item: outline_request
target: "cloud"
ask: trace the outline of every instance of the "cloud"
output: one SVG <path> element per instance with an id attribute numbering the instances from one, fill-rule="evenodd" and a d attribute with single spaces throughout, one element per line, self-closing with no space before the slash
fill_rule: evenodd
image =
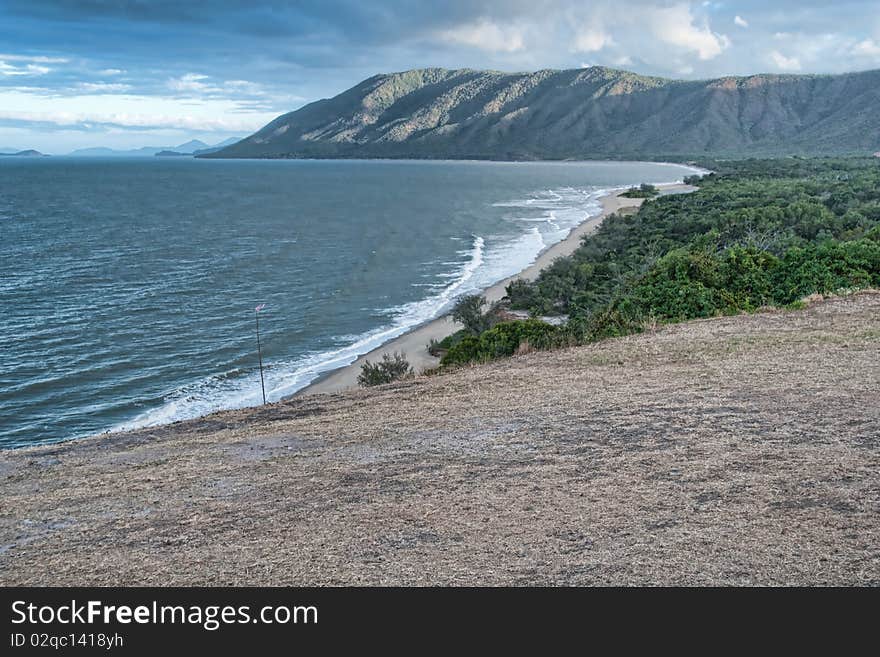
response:
<path id="1" fill-rule="evenodd" d="M 235 132 L 248 133 L 253 132 L 270 121 L 275 116 L 235 120 L 230 117 L 208 117 L 191 115 L 167 114 L 153 114 L 118 112 L 101 113 L 81 112 L 21 112 L 0 110 L 0 121 L 10 121 L 37 126 L 50 126 L 90 130 L 98 128 L 128 128 L 153 130 L 170 128 L 203 132 Z"/>
<path id="2" fill-rule="evenodd" d="M 871 39 L 865 39 L 854 46 L 852 50 L 853 54 L 857 56 L 863 56 L 876 58 L 880 57 L 880 43 Z"/>
<path id="3" fill-rule="evenodd" d="M 37 126 L 53 126 L 93 131 L 97 128 L 107 128 L 114 127 L 144 129 L 165 129 L 169 128 L 205 132 L 253 132 L 268 121 L 234 121 L 224 118 L 209 118 L 192 116 L 115 113 L 99 114 L 68 112 L 15 112 L 0 110 L 0 121 L 10 121 Z"/>
<path id="4" fill-rule="evenodd" d="M 775 50 L 770 53 L 771 62 L 779 69 L 785 71 L 798 71 L 802 68 L 799 59 L 795 57 L 788 57 Z"/>
<path id="5" fill-rule="evenodd" d="M 112 93 L 128 91 L 132 89 L 132 86 L 128 84 L 118 83 L 94 82 L 79 82 L 74 89 L 89 93 Z"/>
<path id="6" fill-rule="evenodd" d="M 7 76 L 36 76 L 45 75 L 51 72 L 51 68 L 38 64 L 33 64 L 29 63 L 21 66 L 10 64 L 6 61 L 0 59 L 0 75 Z"/>
<path id="7" fill-rule="evenodd" d="M 227 98 L 240 100 L 247 99 L 258 99 L 265 100 L 267 95 L 262 86 L 256 83 L 245 80 L 216 80 L 207 75 L 199 73 L 188 73 L 181 76 L 168 79 L 165 86 L 177 96 L 183 98 Z"/>
<path id="8" fill-rule="evenodd" d="M 108 68 L 100 71 L 99 70 L 99 74 L 103 76 L 112 76 L 124 74 L 126 72 L 124 69 L 112 68 Z"/>
<path id="9" fill-rule="evenodd" d="M 66 58 L 43 56 L 36 56 L 17 54 L 0 53 L 0 60 L 9 61 L 28 62 L 32 63 L 49 64 L 66 63 L 70 61 Z"/>
<path id="10" fill-rule="evenodd" d="M 705 20 L 702 25 L 697 25 L 688 4 L 679 4 L 673 6 L 654 9 L 644 19 L 644 23 L 649 26 L 654 35 L 661 41 L 697 53 L 700 60 L 707 60 L 717 57 L 730 45 L 729 39 L 724 35 L 713 32 Z"/>
<path id="11" fill-rule="evenodd" d="M 595 52 L 601 50 L 607 46 L 613 45 L 614 42 L 610 35 L 598 28 L 587 28 L 576 33 L 572 47 L 572 52 Z"/>
<path id="12" fill-rule="evenodd" d="M 188 73 L 177 78 L 172 78 L 168 80 L 167 85 L 170 90 L 178 92 L 191 92 L 202 93 L 216 91 L 218 88 L 202 81 L 207 80 L 210 76 L 194 73 Z"/>
<path id="13" fill-rule="evenodd" d="M 441 40 L 451 43 L 463 45 L 491 52 L 503 52 L 510 53 L 522 50 L 525 45 L 523 32 L 518 27 L 508 26 L 503 27 L 486 19 L 481 19 L 476 22 L 459 26 L 453 29 L 440 31 L 438 35 Z"/>
<path id="14" fill-rule="evenodd" d="M 211 101 L 189 105 L 189 113 L 182 112 L 180 105 L 168 99 L 132 95 L 124 96 L 94 95 L 42 98 L 39 105 L 34 105 L 26 93 L 0 91 L 0 121 L 27 125 L 93 131 L 97 129 L 121 128 L 142 130 L 175 129 L 204 132 L 252 132 L 275 117 L 275 113 L 248 111 L 228 101 Z M 110 106 L 110 98 L 116 99 L 112 109 L 101 109 Z"/>
<path id="15" fill-rule="evenodd" d="M 738 15 L 736 15 L 734 19 L 734 23 L 738 26 L 743 28 L 747 28 L 749 27 L 749 23 L 745 19 Z"/>

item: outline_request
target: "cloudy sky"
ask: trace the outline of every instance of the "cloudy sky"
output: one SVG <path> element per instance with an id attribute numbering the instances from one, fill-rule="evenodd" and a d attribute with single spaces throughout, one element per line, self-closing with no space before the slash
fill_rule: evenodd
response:
<path id="1" fill-rule="evenodd" d="M 676 78 L 701 78 L 762 72 L 840 72 L 880 68 L 880 0 L 647 1 L 643 0 L 435 0 L 293 0 L 0 0 L 0 147 L 33 148 L 55 154 L 86 146 L 135 147 L 146 145 L 173 145 L 196 137 L 210 143 L 250 133 L 279 114 L 339 92 L 373 74 L 427 66 L 489 68 L 511 71 L 603 65 Z"/>

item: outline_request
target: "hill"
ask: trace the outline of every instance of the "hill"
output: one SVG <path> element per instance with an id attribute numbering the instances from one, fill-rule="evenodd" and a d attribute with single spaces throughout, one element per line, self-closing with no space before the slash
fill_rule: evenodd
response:
<path id="1" fill-rule="evenodd" d="M 0 156 L 25 157 L 45 157 L 44 154 L 36 150 L 29 149 L 15 152 L 0 152 Z"/>
<path id="2" fill-rule="evenodd" d="M 155 154 L 155 156 L 160 157 L 191 157 L 192 155 L 191 153 L 187 153 L 179 152 L 171 150 L 162 150 Z"/>
<path id="3" fill-rule="evenodd" d="M 864 293 L 817 303 L 802 311 L 778 311 L 689 322 L 587 346 L 528 354 L 431 377 L 341 394 L 309 396 L 157 428 L 0 453 L 0 479 L 7 510 L 0 519 L 0 581 L 6 585 L 203 585 L 478 584 L 877 585 L 880 563 L 875 539 L 880 529 L 880 445 L 877 428 L 880 418 L 880 293 Z"/>
<path id="4" fill-rule="evenodd" d="M 147 146 L 135 149 L 125 150 L 120 150 L 103 147 L 95 147 L 78 149 L 69 153 L 70 156 L 85 157 L 152 157 L 160 154 L 167 155 L 174 153 L 182 155 L 190 155 L 209 152 L 237 142 L 239 138 L 229 138 L 212 146 L 195 139 L 176 146 Z"/>
<path id="5" fill-rule="evenodd" d="M 196 156 L 215 152 L 221 150 L 221 149 L 236 143 L 242 138 L 238 137 L 233 137 L 222 141 L 213 146 L 197 149 L 192 152 Z"/>
<path id="6" fill-rule="evenodd" d="M 318 101 L 279 117 L 239 143 L 200 157 L 382 157 L 528 159 L 667 157 L 800 154 L 870 154 L 880 147 L 880 71 L 832 75 L 758 75 L 699 81 L 670 80 L 601 67 L 510 74 L 492 71 L 425 69 L 374 76 L 333 98 Z"/>

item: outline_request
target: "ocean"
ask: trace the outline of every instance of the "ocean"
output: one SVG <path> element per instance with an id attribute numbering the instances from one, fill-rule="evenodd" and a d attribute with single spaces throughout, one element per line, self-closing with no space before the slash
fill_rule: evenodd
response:
<path id="1" fill-rule="evenodd" d="M 267 395 L 273 401 L 296 392 L 325 372 L 352 362 L 357 356 L 446 311 L 459 295 L 480 290 L 527 267 L 546 246 L 558 241 L 586 217 L 598 213 L 603 190 L 645 182 L 673 182 L 692 172 L 684 167 L 654 163 L 609 162 L 523 163 L 424 161 L 354 161 L 200 160 L 176 158 L 96 159 L 56 157 L 0 160 L 0 449 L 53 442 L 114 430 L 156 425 L 261 402 L 253 307 L 265 302 L 260 322 Z"/>

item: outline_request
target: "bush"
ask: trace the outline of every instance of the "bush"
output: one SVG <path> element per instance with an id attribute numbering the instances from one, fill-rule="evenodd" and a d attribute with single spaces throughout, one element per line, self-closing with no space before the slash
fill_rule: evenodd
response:
<path id="1" fill-rule="evenodd" d="M 830 293 L 842 289 L 876 287 L 880 286 L 880 244 L 871 238 L 847 242 L 828 242 L 793 248 L 786 252 L 779 267 L 774 276 L 774 301 L 781 304 L 788 304 L 814 293 Z"/>
<path id="2" fill-rule="evenodd" d="M 619 195 L 628 198 L 652 198 L 660 193 L 654 185 L 643 183 L 638 188 L 634 187 L 629 189 L 621 194 Z"/>
<path id="3" fill-rule="evenodd" d="M 510 307 L 514 309 L 529 310 L 538 303 L 541 299 L 537 289 L 527 281 L 522 279 L 516 279 L 506 286 L 506 295 L 510 302 Z"/>
<path id="4" fill-rule="evenodd" d="M 645 316 L 640 313 L 630 314 L 613 307 L 607 307 L 587 318 L 578 317 L 570 321 L 566 328 L 572 340 L 578 343 L 586 343 L 614 337 L 618 337 L 641 332 L 649 317 L 653 321 L 654 317 L 649 315 Z"/>
<path id="5" fill-rule="evenodd" d="M 479 337 L 471 335 L 467 335 L 451 348 L 441 359 L 441 366 L 464 364 L 480 360 L 480 341 Z"/>
<path id="6" fill-rule="evenodd" d="M 769 253 L 752 248 L 734 247 L 719 253 L 685 249 L 672 251 L 662 258 L 643 276 L 626 289 L 612 302 L 588 316 L 576 316 L 569 322 L 568 330 L 577 341 L 586 342 L 639 332 L 647 322 L 677 322 L 693 319 L 755 311 L 762 306 L 773 304 L 787 306 L 810 294 L 880 286 L 880 243 L 867 239 L 849 242 L 827 242 L 788 249 L 781 259 Z"/>
<path id="7" fill-rule="evenodd" d="M 462 329 L 452 334 L 445 337 L 437 343 L 437 347 L 442 350 L 447 351 L 470 334 L 466 329 Z"/>
<path id="8" fill-rule="evenodd" d="M 359 386 L 366 387 L 384 384 L 411 377 L 414 373 L 410 363 L 406 360 L 405 355 L 395 352 L 391 354 L 383 354 L 382 361 L 374 364 L 367 360 L 363 364 L 358 379 Z"/>
<path id="9" fill-rule="evenodd" d="M 772 288 L 771 273 L 779 261 L 770 253 L 736 246 L 720 254 L 688 249 L 675 250 L 663 257 L 614 304 L 614 308 L 635 322 L 650 315 L 661 321 L 681 321 L 754 310 L 772 301 Z"/>
<path id="10" fill-rule="evenodd" d="M 443 366 L 485 361 L 512 355 L 527 343 L 529 350 L 539 350 L 552 348 L 565 343 L 566 333 L 560 328 L 535 319 L 501 322 L 478 336 L 467 336 L 449 350 L 440 362 Z"/>

